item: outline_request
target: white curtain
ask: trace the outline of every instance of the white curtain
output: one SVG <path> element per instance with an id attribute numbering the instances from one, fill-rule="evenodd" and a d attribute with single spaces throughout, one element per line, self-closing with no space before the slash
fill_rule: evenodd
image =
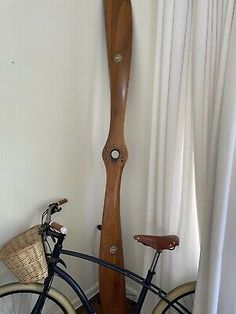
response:
<path id="1" fill-rule="evenodd" d="M 172 252 L 163 252 L 159 271 L 161 274 L 157 281 L 167 291 L 184 282 L 196 279 L 199 255 L 199 243 L 196 206 L 194 176 L 193 147 L 191 100 L 191 90 L 188 84 L 191 80 L 190 72 L 193 11 L 193 1 L 157 1 L 157 16 L 156 53 L 153 92 L 151 136 L 147 210 L 146 233 L 153 234 L 177 234 L 180 239 L 180 247 Z M 147 249 L 146 256 L 146 267 L 150 262 L 150 253 Z M 143 313 L 150 311 L 152 302 L 149 301 L 150 309 L 147 304 Z"/>
<path id="2" fill-rule="evenodd" d="M 180 236 L 180 248 L 173 252 L 163 254 L 160 281 L 167 290 L 180 283 L 197 277 L 197 269 L 199 253 L 198 231 L 197 224 L 199 225 L 201 248 L 201 255 L 195 311 L 196 314 L 217 313 L 218 303 L 218 297 L 224 303 L 222 295 L 220 267 L 222 260 L 224 245 L 225 231 L 232 169 L 234 133 L 233 126 L 235 105 L 228 99 L 226 103 L 222 101 L 225 89 L 225 75 L 235 3 L 235 0 L 223 1 L 161 1 L 157 1 L 156 49 L 152 115 L 147 211 L 146 232 L 162 234 L 174 233 Z M 147 266 L 151 258 L 147 250 L 145 259 Z M 234 313 L 222 309 L 219 313 Z M 230 261 L 225 260 L 225 265 Z M 198 224 L 196 213 L 198 213 Z"/>
<path id="3" fill-rule="evenodd" d="M 195 30 L 197 35 L 193 45 L 193 86 L 194 130 L 197 204 L 199 215 L 199 222 L 201 233 L 201 255 L 195 306 L 195 313 L 218 314 L 227 314 L 236 313 L 232 283 L 230 288 L 228 279 L 233 276 L 234 270 L 230 261 L 235 258 L 232 245 L 232 240 L 235 236 L 232 226 L 232 207 L 236 205 L 233 193 L 235 178 L 235 168 L 233 161 L 235 150 L 236 128 L 236 96 L 234 88 L 236 65 L 234 58 L 236 45 L 235 39 L 236 31 L 231 35 L 235 5 L 235 1 L 215 1 L 211 3 L 200 2 L 196 8 Z M 200 41 L 205 44 L 198 50 Z M 230 47 L 230 39 L 232 39 Z"/>

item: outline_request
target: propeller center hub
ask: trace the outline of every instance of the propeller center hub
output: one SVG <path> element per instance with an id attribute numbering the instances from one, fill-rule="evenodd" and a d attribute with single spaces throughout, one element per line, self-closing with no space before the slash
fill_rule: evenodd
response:
<path id="1" fill-rule="evenodd" d="M 119 159 L 120 155 L 120 154 L 119 150 L 115 149 L 113 149 L 110 154 L 112 158 L 116 160 Z"/>

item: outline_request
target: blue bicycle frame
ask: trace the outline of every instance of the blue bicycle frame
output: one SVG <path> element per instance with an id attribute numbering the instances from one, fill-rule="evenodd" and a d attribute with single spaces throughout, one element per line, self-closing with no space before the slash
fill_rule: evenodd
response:
<path id="1" fill-rule="evenodd" d="M 137 283 L 141 285 L 142 287 L 138 300 L 135 306 L 134 314 L 139 314 L 143 305 L 147 292 L 150 291 L 162 299 L 179 313 L 183 313 L 165 297 L 167 293 L 159 287 L 151 283 L 153 277 L 155 273 L 155 269 L 160 253 L 157 251 L 153 259 L 152 265 L 149 270 L 147 274 L 146 279 L 133 272 L 102 260 L 93 256 L 69 250 L 62 249 L 60 252 L 61 254 L 78 258 L 86 260 L 108 268 L 115 271 Z M 69 286 L 73 289 L 79 298 L 86 312 L 90 314 L 95 314 L 95 311 L 91 307 L 88 299 L 81 287 L 79 285 L 68 273 L 57 266 L 54 266 L 54 273 L 59 277 L 66 281 Z"/>
<path id="2" fill-rule="evenodd" d="M 62 248 L 63 240 L 64 242 L 65 235 L 61 234 L 51 231 L 48 235 L 58 239 L 57 240 L 52 253 L 47 255 L 48 267 L 48 276 L 45 280 L 43 290 L 40 295 L 37 301 L 31 314 L 36 314 L 41 313 L 41 309 L 43 308 L 46 298 L 47 293 L 50 288 L 54 275 L 56 275 L 65 281 L 72 288 L 79 298 L 85 310 L 89 314 L 96 314 L 89 303 L 89 301 L 83 290 L 79 285 L 68 273 L 56 265 L 60 262 L 63 264 L 65 263 L 60 259 L 60 255 L 63 254 L 69 256 L 86 260 L 99 265 L 110 269 L 128 278 L 142 286 L 142 288 L 135 306 L 134 314 L 140 314 L 147 292 L 150 291 L 159 297 L 166 302 L 169 306 L 177 311 L 177 313 L 183 313 L 178 307 L 166 298 L 167 293 L 159 287 L 151 283 L 153 277 L 155 274 L 155 269 L 161 252 L 156 251 L 151 265 L 148 271 L 146 278 L 144 278 L 133 272 L 101 259 L 93 256 L 70 250 L 66 250 Z M 177 305 L 181 307 L 179 308 L 184 308 L 184 306 L 180 304 Z"/>

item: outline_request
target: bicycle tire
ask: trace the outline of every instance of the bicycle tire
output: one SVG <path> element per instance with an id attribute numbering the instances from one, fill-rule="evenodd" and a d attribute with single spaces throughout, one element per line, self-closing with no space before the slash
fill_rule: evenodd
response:
<path id="1" fill-rule="evenodd" d="M 184 300 L 187 296 L 192 296 L 194 299 L 194 295 L 196 286 L 196 282 L 190 282 L 184 284 L 177 287 L 171 291 L 166 295 L 166 298 L 179 308 L 177 301 L 179 303 Z M 163 300 L 161 300 L 155 307 L 153 310 L 152 314 L 157 314 L 178 313 L 177 311 L 172 308 L 173 309 L 170 309 L 170 305 Z M 189 310 L 189 312 L 185 311 L 182 313 L 192 313 L 193 307 L 193 299 L 192 301 L 191 308 L 187 310 Z"/>
<path id="2" fill-rule="evenodd" d="M 13 314 L 28 314 L 32 309 L 34 302 L 43 289 L 43 284 L 37 283 L 33 284 L 12 283 L 0 287 L 0 313 Z M 76 312 L 72 305 L 66 297 L 57 290 L 51 287 L 47 294 L 47 298 L 45 304 L 44 311 L 43 309 L 42 314 L 47 314 L 52 313 L 48 307 L 50 301 L 51 303 L 51 310 L 53 307 L 53 313 L 75 314 Z M 29 310 L 25 308 L 29 306 Z"/>

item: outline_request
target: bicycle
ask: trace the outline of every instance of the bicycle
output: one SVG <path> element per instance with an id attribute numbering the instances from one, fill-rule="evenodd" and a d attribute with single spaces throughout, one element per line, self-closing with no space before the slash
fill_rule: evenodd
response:
<path id="1" fill-rule="evenodd" d="M 61 211 L 62 205 L 68 201 L 65 199 L 50 204 L 42 215 L 41 230 L 48 267 L 48 275 L 42 284 L 40 283 L 23 284 L 18 282 L 4 285 L 0 289 L 0 312 L 8 314 L 13 313 L 21 314 L 58 313 L 75 314 L 76 310 L 67 298 L 60 292 L 51 286 L 55 275 L 63 280 L 74 290 L 81 302 L 86 312 L 90 314 L 96 314 L 84 292 L 77 282 L 64 270 L 58 266 L 60 264 L 66 266 L 60 255 L 65 255 L 86 260 L 108 268 L 121 274 L 132 280 L 142 286 L 138 299 L 134 309 L 135 314 L 140 313 L 148 291 L 150 291 L 160 298 L 160 300 L 153 310 L 152 314 L 169 313 L 192 313 L 195 288 L 195 282 L 186 283 L 176 288 L 168 293 L 152 283 L 152 281 L 159 258 L 163 250 L 172 250 L 180 244 L 177 236 L 155 236 L 137 235 L 133 238 L 155 250 L 154 256 L 150 267 L 145 278 L 131 271 L 112 264 L 93 256 L 71 250 L 63 249 L 63 245 L 67 232 L 65 227 L 51 220 L 51 216 L 56 213 Z M 49 249 L 48 236 L 54 240 L 53 250 Z"/>

